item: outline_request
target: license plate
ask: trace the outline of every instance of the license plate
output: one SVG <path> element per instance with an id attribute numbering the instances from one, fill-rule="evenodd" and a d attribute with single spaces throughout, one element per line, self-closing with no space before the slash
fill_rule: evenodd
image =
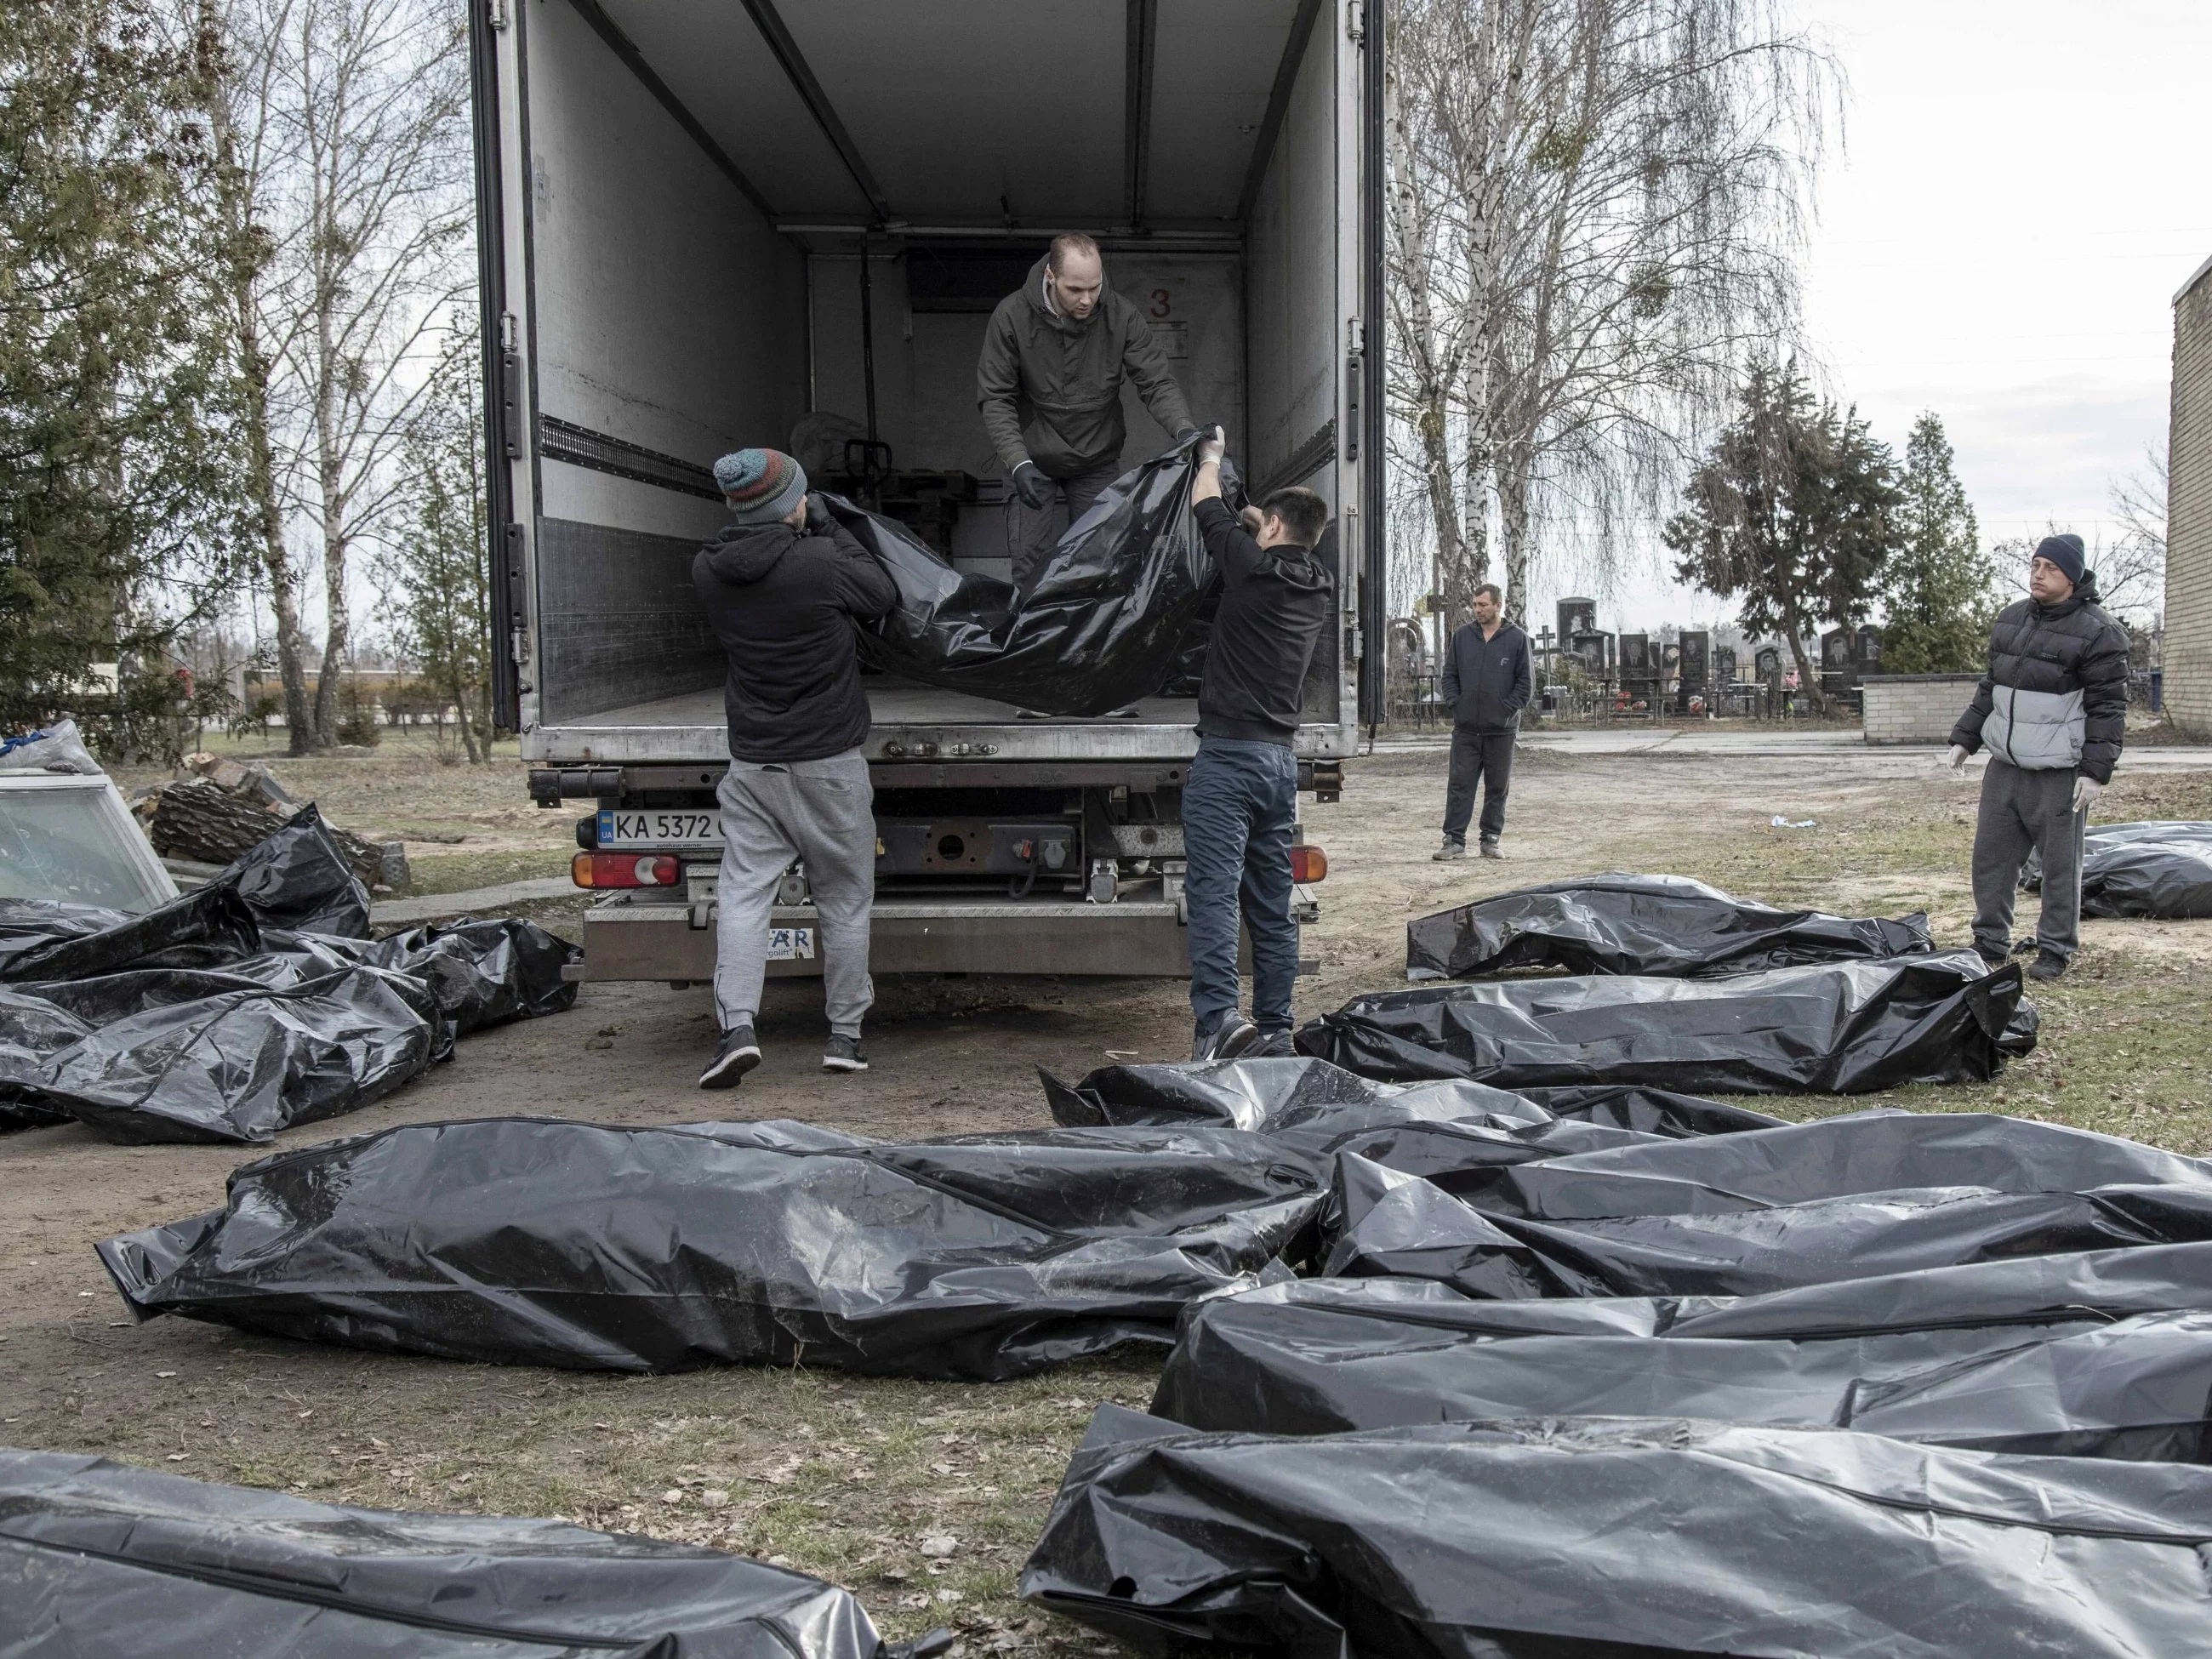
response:
<path id="1" fill-rule="evenodd" d="M 601 808 L 598 815 L 598 839 L 600 848 L 614 850 L 685 842 L 720 842 L 721 836 L 719 812 L 669 810 L 623 811 Z"/>
<path id="2" fill-rule="evenodd" d="M 811 960 L 815 957 L 814 929 L 808 927 L 778 927 L 771 928 L 767 955 L 769 960 Z"/>

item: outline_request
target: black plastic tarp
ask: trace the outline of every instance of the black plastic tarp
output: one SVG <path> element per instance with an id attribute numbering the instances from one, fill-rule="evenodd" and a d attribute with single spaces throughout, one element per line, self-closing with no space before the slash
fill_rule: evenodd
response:
<path id="1" fill-rule="evenodd" d="M 0 980 L 72 980 L 134 968 L 200 968 L 227 963 L 260 949 L 260 935 L 255 915 L 231 882 L 217 882 L 137 915 L 59 901 L 0 900 Z"/>
<path id="2" fill-rule="evenodd" d="M 1756 1655 L 1766 1659 L 2142 1659 L 2201 1651 L 2212 1623 L 2212 1587 L 2202 1564 L 2212 1538 L 2212 1470 L 2183 1464 L 2022 1456 L 1935 1447 L 1844 1430 L 1747 1426 L 1679 1419 L 1550 1418 L 1370 1430 L 1317 1437 L 1206 1435 L 1109 1406 L 1096 1416 L 1020 1580 L 1024 1596 L 1156 1654 L 1193 1647 L 1360 1659 L 1644 1659 L 1666 1654 Z"/>
<path id="3" fill-rule="evenodd" d="M 0 1449 L 0 1655 L 64 1656 L 289 1656 L 291 1659 L 576 1659 L 590 1653 L 641 1659 L 893 1659 L 950 1644 L 942 1632 L 911 1645 L 883 1644 L 866 1613 L 850 1594 L 809 1576 L 704 1547 L 536 1519 L 398 1512 L 319 1503 L 274 1492 L 213 1484 L 74 1454 Z"/>
<path id="4" fill-rule="evenodd" d="M 729 1123 L 643 1129 L 514 1118 L 412 1126 L 274 1156 L 233 1173 L 226 1210 L 106 1241 L 99 1253 L 139 1317 L 170 1312 L 282 1335 L 469 1360 L 655 1371 L 720 1362 L 826 1364 L 887 1374 L 987 1380 L 1011 1376 L 1133 1341 L 1166 1348 L 1181 1308 L 1195 1298 L 1289 1276 L 1278 1255 L 1303 1247 L 1323 1199 L 1322 1176 L 1279 1145 L 1237 1131 L 1206 1128 L 1054 1130 L 904 1144 L 875 1142 L 792 1122 Z"/>
<path id="5" fill-rule="evenodd" d="M 1186 635 L 1194 627 L 1215 574 L 1193 515 L 1194 439 L 1122 475 L 1061 538 L 1025 599 L 1006 580 L 957 570 L 902 526 L 830 495 L 830 510 L 885 565 L 898 587 L 897 608 L 883 622 L 860 630 L 860 647 L 865 663 L 910 681 L 1009 702 L 1042 714 L 1096 717 L 1158 692 L 1176 674 Z M 1232 469 L 1224 467 L 1224 494 L 1239 500 Z"/>
<path id="6" fill-rule="evenodd" d="M 1482 1183 L 1458 1193 L 1353 1155 L 1337 1159 L 1332 1212 L 1336 1229 L 1324 1266 L 1331 1275 L 1436 1279 L 1476 1297 L 1745 1295 L 2008 1257 L 2212 1240 L 2212 1175 L 2203 1163 L 2112 1137 L 1998 1115 L 1880 1112 L 1705 1139 L 1658 1142 L 1487 1170 Z"/>
<path id="7" fill-rule="evenodd" d="M 1425 986 L 1360 996 L 1298 1031 L 1298 1051 L 1389 1081 L 1462 1077 L 1510 1090 L 1528 1086 L 1636 1083 L 1694 1092 L 1867 1092 L 1908 1084 L 1985 1081 L 2033 1044 L 2033 1008 L 2024 1001 L 2018 963 L 1990 971 L 1972 951 L 1814 966 L 1711 979 L 1589 975 Z"/>
<path id="8" fill-rule="evenodd" d="M 1510 1092 L 1458 1079 L 1403 1085 L 1378 1082 L 1311 1057 L 1115 1065 L 1095 1069 L 1073 1085 L 1039 1072 L 1055 1121 L 1065 1125 L 1208 1123 L 1285 1136 L 1308 1127 L 1323 1137 L 1371 1123 L 1478 1121 L 1531 1125 L 1557 1117 L 1662 1136 L 1723 1133 L 1776 1126 L 1784 1121 L 1741 1105 L 1632 1085 L 1551 1088 Z"/>
<path id="9" fill-rule="evenodd" d="M 1556 969 L 1576 974 L 1678 975 L 1743 973 L 1814 963 L 1889 957 L 1929 951 L 1932 944 L 1927 919 L 1923 913 L 1893 920 L 1847 918 L 1810 910 L 1784 910 L 1736 897 L 1700 882 L 1675 875 L 1611 873 L 1518 889 L 1415 920 L 1407 926 L 1407 970 L 1411 980 L 1467 977 L 1532 969 Z"/>
<path id="10" fill-rule="evenodd" d="M 370 896 L 326 830 L 317 807 L 309 802 L 288 822 L 225 869 L 214 881 L 234 884 L 263 927 L 350 938 L 366 938 L 369 933 Z"/>
<path id="11" fill-rule="evenodd" d="M 1994 1261 L 1747 1297 L 1473 1301 L 1439 1284 L 1389 1279 L 1307 1279 L 1194 1305 L 1162 1376 L 1152 1413 L 1206 1431 L 1309 1434 L 1457 1419 L 1534 1415 L 1692 1416 L 1754 1423 L 1839 1427 L 1992 1450 L 2203 1462 L 2212 1419 L 2212 1243 Z"/>
<path id="12" fill-rule="evenodd" d="M 424 980 L 323 951 L 252 956 L 222 969 L 131 970 L 82 981 L 13 983 L 0 988 L 0 1093 L 32 1109 L 74 1116 L 104 1138 L 122 1142 L 268 1142 L 283 1128 L 348 1113 L 374 1102 L 414 1078 L 451 1047 L 435 1000 Z"/>
<path id="13" fill-rule="evenodd" d="M 2081 882 L 2081 907 L 2084 915 L 2108 918 L 2212 919 L 2212 822 L 2161 821 L 2093 825 L 2085 833 Z M 2032 854 L 2022 876 L 2023 887 L 2040 890 L 2040 861 Z"/>

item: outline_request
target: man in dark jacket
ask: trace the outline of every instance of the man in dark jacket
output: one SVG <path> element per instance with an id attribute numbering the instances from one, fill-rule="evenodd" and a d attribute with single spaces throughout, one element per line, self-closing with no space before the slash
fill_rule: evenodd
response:
<path id="1" fill-rule="evenodd" d="M 1485 858 L 1499 858 L 1514 745 L 1521 712 L 1534 697 L 1534 674 L 1530 644 L 1524 630 L 1502 619 L 1502 592 L 1494 584 L 1478 586 L 1472 600 L 1474 620 L 1455 632 L 1449 644 L 1441 684 L 1442 696 L 1455 714 L 1442 846 L 1431 859 L 1439 861 L 1462 859 L 1478 781 L 1483 785 L 1480 851 Z"/>
<path id="2" fill-rule="evenodd" d="M 2123 744 L 2130 641 L 2124 628 L 2100 607 L 2094 574 L 2084 570 L 2085 548 L 2078 535 L 2045 538 L 2032 559 L 2028 598 L 2003 610 L 1993 628 L 1985 675 L 1952 734 L 1949 764 L 1961 775 L 1969 754 L 1985 745 L 1991 752 L 1984 779 L 1972 858 L 1975 948 L 1994 969 L 2013 952 L 2010 935 L 2017 880 L 2029 850 L 2039 853 L 2043 871 L 2041 909 L 2030 976 L 2046 981 L 2062 975 L 2078 947 L 2081 848 L 2087 810 L 2110 780 Z"/>
<path id="3" fill-rule="evenodd" d="M 1290 856 L 1297 812 L 1297 764 L 1293 750 L 1309 666 L 1329 611 L 1334 580 L 1314 550 L 1329 517 L 1325 501 L 1311 490 L 1292 487 L 1271 493 L 1251 518 L 1257 538 L 1223 501 L 1219 466 L 1225 446 L 1218 428 L 1199 447 L 1194 498 L 1198 525 L 1224 584 L 1200 679 L 1198 752 L 1188 775 L 1182 801 L 1194 1060 L 1231 1057 L 1245 1052 L 1289 1054 L 1298 943 Z M 1239 912 L 1252 944 L 1253 1019 L 1238 1013 Z"/>
<path id="4" fill-rule="evenodd" d="M 1026 596 L 1056 543 L 1055 495 L 1065 489 L 1069 525 L 1081 517 L 1117 475 L 1127 434 L 1120 393 L 1124 379 L 1133 384 L 1150 414 L 1178 441 L 1195 434 L 1195 423 L 1170 367 L 1166 346 L 1137 306 L 1107 287 L 1098 246 L 1086 235 L 1060 235 L 1030 273 L 1023 289 L 1001 300 L 990 319 L 978 364 L 977 394 L 985 427 L 1006 475 L 1006 518 L 1013 581 Z"/>
<path id="5" fill-rule="evenodd" d="M 722 1033 L 716 1054 L 699 1079 L 702 1088 L 732 1087 L 761 1060 L 754 1029 L 769 952 L 770 910 L 776 888 L 795 859 L 802 861 L 817 912 L 830 1036 L 823 1055 L 826 1071 L 866 1070 L 859 1046 L 862 1020 L 873 998 L 868 966 L 876 836 L 869 769 L 860 750 L 872 718 L 859 678 L 853 623 L 883 617 L 896 602 L 891 576 L 827 511 L 794 459 L 775 450 L 747 449 L 720 458 L 714 471 L 736 521 L 701 548 L 692 574 L 700 601 L 727 659 L 725 699 L 732 762 L 718 792 L 725 847 L 719 877 L 715 996 Z"/>

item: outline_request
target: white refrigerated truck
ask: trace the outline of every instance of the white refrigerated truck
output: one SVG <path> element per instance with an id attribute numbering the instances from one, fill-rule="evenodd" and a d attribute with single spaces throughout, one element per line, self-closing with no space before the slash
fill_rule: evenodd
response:
<path id="1" fill-rule="evenodd" d="M 1224 428 L 1253 493 L 1301 483 L 1330 500 L 1340 615 L 1322 639 L 1297 739 L 1302 787 L 1333 799 L 1364 711 L 1379 704 L 1381 32 L 1348 0 L 471 0 L 499 710 L 520 737 L 539 805 L 578 805 L 579 881 L 607 890 L 586 912 L 586 978 L 697 981 L 712 975 L 715 787 L 726 760 L 720 655 L 692 597 L 693 553 L 725 520 L 710 461 L 745 444 L 793 447 L 803 421 L 833 459 L 828 479 L 915 522 L 960 568 L 1006 574 L 998 469 L 975 404 L 975 363 L 989 312 L 1059 231 L 1095 235 L 1112 282 L 1164 331 L 1193 410 Z M 1155 696 L 1128 718 L 1028 720 L 1010 706 L 870 676 L 871 760 L 880 836 L 873 949 L 877 970 L 1126 975 L 1185 973 L 1180 787 L 1196 744 L 1189 700 Z M 818 971 L 803 869 L 779 893 L 776 972 Z M 1127 463 L 1159 452 L 1170 440 L 1129 396 Z"/>

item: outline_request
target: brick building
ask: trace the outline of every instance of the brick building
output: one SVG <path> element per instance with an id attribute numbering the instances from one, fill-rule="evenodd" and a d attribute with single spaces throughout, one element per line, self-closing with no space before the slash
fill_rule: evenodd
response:
<path id="1" fill-rule="evenodd" d="M 2206 260 L 2175 296 L 2165 606 L 2163 700 L 2170 720 L 2193 737 L 2212 739 L 2212 259 Z"/>

